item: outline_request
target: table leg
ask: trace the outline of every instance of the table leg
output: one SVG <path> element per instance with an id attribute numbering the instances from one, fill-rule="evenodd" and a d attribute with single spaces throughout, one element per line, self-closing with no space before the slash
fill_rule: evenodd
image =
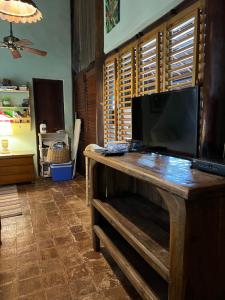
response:
<path id="1" fill-rule="evenodd" d="M 185 240 L 186 218 L 186 211 L 185 200 L 179 197 L 160 189 L 158 190 L 164 201 L 167 207 L 169 212 L 170 222 L 170 270 L 169 293 L 169 300 L 180 299 L 185 299 L 184 295 L 185 291 L 184 282 L 184 254 Z"/>
<path id="2" fill-rule="evenodd" d="M 99 221 L 99 214 L 92 204 L 92 200 L 94 197 L 95 182 L 97 179 L 95 172 L 95 170 L 96 162 L 90 159 L 89 160 L 89 184 L 88 182 L 89 190 L 89 201 L 91 205 L 91 210 L 92 228 L 92 236 L 93 250 L 99 252 L 100 250 L 100 240 L 96 234 L 93 229 L 94 225 L 98 225 Z"/>

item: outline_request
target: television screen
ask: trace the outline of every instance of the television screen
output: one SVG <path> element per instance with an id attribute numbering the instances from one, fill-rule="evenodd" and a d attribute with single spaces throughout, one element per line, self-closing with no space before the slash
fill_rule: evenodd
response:
<path id="1" fill-rule="evenodd" d="M 133 98 L 132 103 L 132 138 L 135 140 L 141 140 L 146 147 L 153 148 L 162 147 L 169 153 L 180 154 L 184 156 L 197 156 L 198 148 L 198 129 L 199 95 L 199 87 L 191 87 L 184 89 L 149 95 Z"/>

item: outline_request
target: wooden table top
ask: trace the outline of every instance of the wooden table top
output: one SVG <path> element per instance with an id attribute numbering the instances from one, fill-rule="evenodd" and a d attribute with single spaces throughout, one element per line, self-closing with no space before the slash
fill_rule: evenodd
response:
<path id="1" fill-rule="evenodd" d="M 0 159 L 8 159 L 16 157 L 16 158 L 23 157 L 34 156 L 34 154 L 29 152 L 21 151 L 14 151 L 12 152 L 8 153 L 10 154 L 1 154 L 0 152 Z"/>
<path id="2" fill-rule="evenodd" d="M 152 153 L 148 154 L 132 153 L 127 153 L 123 156 L 106 157 L 93 151 L 84 151 L 84 155 L 98 162 L 123 172 L 129 175 L 146 181 L 166 190 L 182 197 L 182 198 L 189 199 L 193 198 L 201 194 L 209 195 L 215 192 L 225 195 L 225 178 L 220 176 L 215 175 L 197 170 L 191 168 L 191 162 L 183 159 Z"/>

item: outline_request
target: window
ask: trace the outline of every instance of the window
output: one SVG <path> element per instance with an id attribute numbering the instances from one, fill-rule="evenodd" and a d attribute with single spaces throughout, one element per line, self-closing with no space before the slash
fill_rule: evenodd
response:
<path id="1" fill-rule="evenodd" d="M 147 94 L 193 86 L 202 82 L 203 78 L 205 29 L 203 1 L 199 1 L 160 26 L 152 31 L 137 39 L 137 41 L 119 50 L 118 54 L 108 58 L 105 63 L 104 70 L 104 126 L 105 144 L 112 141 L 124 141 L 132 137 L 131 102 L 133 97 Z"/>
<path id="2" fill-rule="evenodd" d="M 204 20 L 203 15 L 203 11 L 195 6 L 188 13 L 188 10 L 173 18 L 168 22 L 166 24 L 164 55 L 164 66 L 165 70 L 164 83 L 164 90 L 170 90 L 179 88 L 183 88 L 196 85 L 200 81 L 199 71 L 203 62 L 200 56 L 200 47 L 202 50 L 204 42 L 202 38 L 203 32 L 203 24 Z"/>
<path id="3" fill-rule="evenodd" d="M 138 46 L 137 57 L 137 67 L 138 65 L 137 72 L 138 72 L 137 79 L 137 95 L 142 95 L 154 93 L 158 92 L 160 90 L 161 74 L 161 63 L 162 41 L 162 33 L 158 32 L 154 34 L 147 35 L 141 38 Z"/>
<path id="4" fill-rule="evenodd" d="M 131 138 L 132 133 L 131 122 L 131 100 L 134 95 L 135 89 L 135 84 L 134 86 L 135 78 L 135 60 L 136 50 L 133 46 L 128 49 L 126 49 L 120 52 L 118 62 L 118 120 L 118 140 L 123 141 L 127 139 L 127 138 Z"/>

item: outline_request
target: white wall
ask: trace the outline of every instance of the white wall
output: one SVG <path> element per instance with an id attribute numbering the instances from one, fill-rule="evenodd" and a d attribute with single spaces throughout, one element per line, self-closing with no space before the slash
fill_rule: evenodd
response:
<path id="1" fill-rule="evenodd" d="M 121 45 L 124 42 L 128 40 L 134 36 L 146 27 L 154 22 L 180 3 L 184 0 L 120 0 L 120 22 L 113 28 L 111 32 L 107 34 L 105 29 L 104 42 L 104 49 L 105 53 L 107 53 Z"/>

